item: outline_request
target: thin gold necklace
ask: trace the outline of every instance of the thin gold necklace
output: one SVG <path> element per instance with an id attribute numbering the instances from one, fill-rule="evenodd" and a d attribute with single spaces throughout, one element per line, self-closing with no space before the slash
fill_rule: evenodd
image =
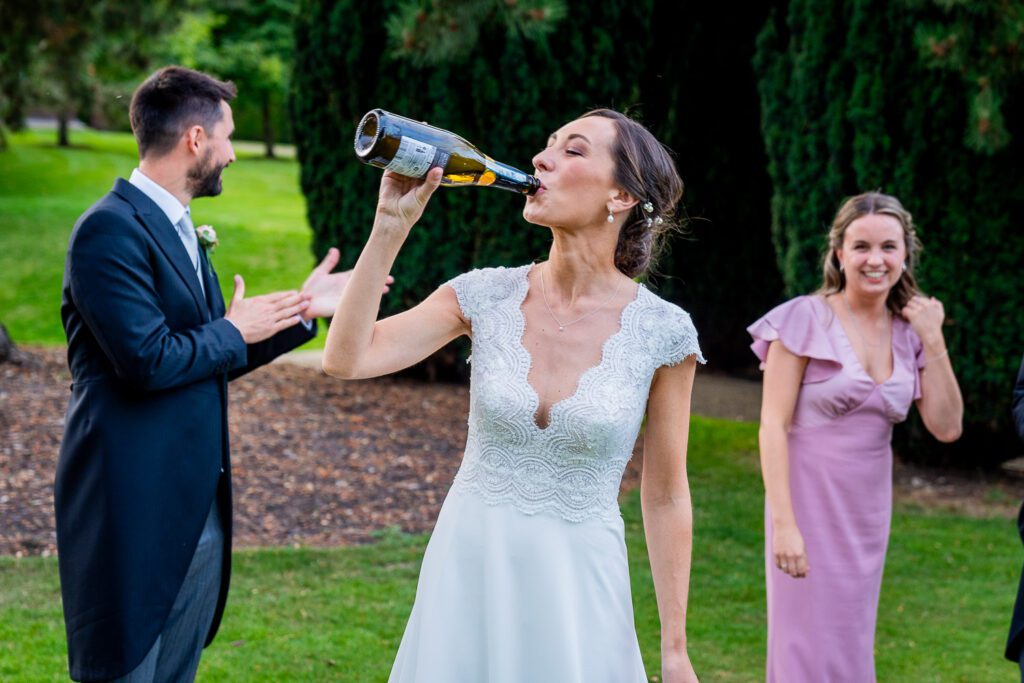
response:
<path id="1" fill-rule="evenodd" d="M 596 308 L 585 314 L 569 322 L 564 323 L 560 322 L 553 312 L 549 304 L 546 288 L 546 281 L 544 275 L 547 266 L 540 269 L 540 276 L 542 283 L 542 293 L 545 306 L 549 314 L 558 326 L 559 333 L 567 327 L 579 322 L 603 309 L 613 300 L 620 290 L 622 285 L 622 279 L 618 284 L 610 296 Z"/>
<path id="2" fill-rule="evenodd" d="M 855 329 L 865 346 L 869 348 L 877 348 L 885 344 L 881 342 L 873 344 L 868 342 L 860 326 L 846 295 L 846 291 L 844 289 L 841 294 Z M 891 327 L 891 314 L 886 307 L 887 319 L 889 325 L 886 327 Z M 889 338 L 889 330 L 887 329 L 884 336 Z"/>

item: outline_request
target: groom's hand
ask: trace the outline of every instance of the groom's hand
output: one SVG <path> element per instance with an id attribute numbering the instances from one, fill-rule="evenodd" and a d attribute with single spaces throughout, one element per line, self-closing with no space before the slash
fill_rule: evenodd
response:
<path id="1" fill-rule="evenodd" d="M 331 272 L 340 260 L 340 253 L 337 248 L 331 247 L 325 257 L 311 273 L 302 286 L 301 294 L 308 296 L 310 300 L 310 305 L 302 314 L 302 318 L 307 321 L 320 317 L 328 317 L 333 316 L 337 308 L 338 302 L 351 274 L 351 270 L 335 273 Z M 386 294 L 389 290 L 388 286 L 394 282 L 394 278 L 389 275 L 383 290 Z"/>
<path id="2" fill-rule="evenodd" d="M 225 317 L 238 329 L 247 344 L 263 341 L 277 333 L 298 323 L 302 314 L 307 310 L 310 304 L 309 295 L 293 291 L 277 292 L 245 299 L 245 284 L 241 276 L 236 274 L 234 278 L 234 292 Z"/>

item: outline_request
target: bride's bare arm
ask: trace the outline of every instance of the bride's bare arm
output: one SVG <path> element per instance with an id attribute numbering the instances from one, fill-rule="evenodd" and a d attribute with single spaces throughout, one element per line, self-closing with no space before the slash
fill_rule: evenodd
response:
<path id="1" fill-rule="evenodd" d="M 678 365 L 659 367 L 652 384 L 648 403 L 641 488 L 641 500 L 645 530 L 661 625 L 661 644 L 664 681 L 696 681 L 687 651 L 686 623 L 692 544 L 692 507 L 686 467 L 691 394 L 696 364 L 695 356 L 691 356 Z"/>
<path id="2" fill-rule="evenodd" d="M 323 359 L 323 369 L 329 375 L 350 379 L 373 377 L 397 371 L 418 362 L 456 337 L 469 332 L 469 323 L 462 317 L 454 291 L 450 287 L 442 286 L 416 307 L 381 321 L 377 320 L 384 285 L 398 252 L 440 181 L 441 169 L 433 169 L 424 180 L 416 180 L 388 172 L 383 176 L 373 230 L 344 290 L 329 329 Z"/>

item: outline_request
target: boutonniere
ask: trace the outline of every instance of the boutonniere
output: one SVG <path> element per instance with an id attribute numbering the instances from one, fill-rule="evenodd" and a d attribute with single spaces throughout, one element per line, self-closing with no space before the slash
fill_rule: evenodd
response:
<path id="1" fill-rule="evenodd" d="M 215 230 L 209 225 L 201 225 L 194 228 L 196 233 L 199 245 L 201 245 L 208 254 L 212 254 L 215 250 L 219 243 Z"/>
<path id="2" fill-rule="evenodd" d="M 196 237 L 199 241 L 200 246 L 205 249 L 207 254 L 212 254 L 220 243 L 217 240 L 217 231 L 210 225 L 196 225 Z"/>
<path id="3" fill-rule="evenodd" d="M 216 232 L 210 225 L 200 225 L 195 228 L 198 244 L 203 248 L 207 255 L 207 267 L 209 276 L 213 279 L 214 275 L 212 265 L 212 261 L 209 257 L 215 250 L 219 243 Z"/>

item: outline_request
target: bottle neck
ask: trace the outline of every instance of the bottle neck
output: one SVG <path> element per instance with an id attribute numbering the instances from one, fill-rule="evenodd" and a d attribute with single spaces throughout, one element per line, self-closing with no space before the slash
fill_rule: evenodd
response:
<path id="1" fill-rule="evenodd" d="M 485 162 L 486 169 L 494 175 L 494 179 L 488 186 L 504 189 L 527 195 L 534 195 L 541 185 L 536 177 L 529 175 L 511 166 L 486 157 Z"/>

